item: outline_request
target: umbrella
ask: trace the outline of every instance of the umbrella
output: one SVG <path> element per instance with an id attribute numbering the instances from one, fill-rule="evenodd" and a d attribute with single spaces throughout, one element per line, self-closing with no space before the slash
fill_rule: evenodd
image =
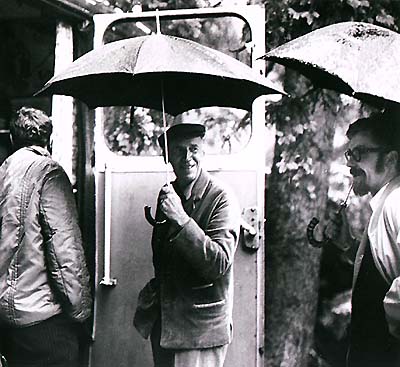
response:
<path id="1" fill-rule="evenodd" d="M 76 60 L 62 72 L 50 79 L 38 94 L 57 94 L 70 95 L 83 101 L 91 108 L 103 106 L 138 106 L 162 110 L 165 141 L 165 158 L 168 163 L 168 148 L 166 136 L 166 125 L 165 112 L 176 115 L 190 109 L 211 106 L 232 107 L 250 110 L 254 99 L 265 94 L 285 94 L 285 92 L 271 83 L 245 64 L 223 53 L 186 39 L 165 35 L 159 33 L 159 20 L 157 16 L 157 33 L 153 35 L 124 39 L 106 44 L 87 53 Z M 150 207 L 145 206 L 145 218 L 153 225 L 160 224 L 151 217 Z M 166 165 L 166 182 L 169 183 L 169 171 Z"/>
<path id="2" fill-rule="evenodd" d="M 210 106 L 232 107 L 249 110 L 255 98 L 265 94 L 285 93 L 245 64 L 223 53 L 186 39 L 160 34 L 153 35 L 130 38 L 106 44 L 87 53 L 76 60 L 64 71 L 50 79 L 38 94 L 61 94 L 73 96 L 85 102 L 90 108 L 115 105 L 126 106 L 133 105 L 161 110 L 164 102 L 165 111 L 173 115 L 195 108 Z"/>
<path id="3" fill-rule="evenodd" d="M 400 61 L 400 34 L 372 24 L 360 22 L 343 22 L 324 27 L 316 30 L 282 45 L 267 53 L 264 58 L 294 69 L 305 75 L 317 86 L 338 91 L 378 107 L 382 107 L 393 102 L 400 103 L 400 73 L 399 69 Z"/>

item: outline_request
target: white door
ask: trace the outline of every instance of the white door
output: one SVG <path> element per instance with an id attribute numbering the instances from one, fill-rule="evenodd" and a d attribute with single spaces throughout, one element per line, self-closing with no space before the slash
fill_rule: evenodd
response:
<path id="1" fill-rule="evenodd" d="M 142 339 L 133 326 L 132 321 L 139 291 L 153 275 L 151 246 L 150 242 L 152 227 L 144 218 L 143 209 L 146 204 L 154 208 L 159 189 L 166 182 L 165 165 L 161 156 L 151 147 L 144 148 L 122 128 L 110 129 L 116 118 L 128 124 L 135 123 L 134 119 L 146 119 L 147 110 L 138 110 L 131 117 L 125 108 L 111 109 L 96 109 L 95 157 L 96 197 L 96 259 L 94 341 L 90 351 L 90 365 L 94 367 L 125 366 L 149 367 L 153 365 L 149 340 Z M 207 133 L 208 151 L 203 166 L 210 172 L 226 182 L 236 191 L 249 230 L 255 228 L 255 234 L 244 230 L 235 258 L 234 337 L 227 356 L 226 367 L 260 367 L 264 365 L 262 353 L 264 342 L 264 230 L 263 226 L 264 210 L 264 143 L 264 100 L 261 96 L 254 104 L 251 117 L 246 120 L 246 112 L 229 109 L 207 109 L 192 112 L 200 119 L 209 118 L 214 119 L 213 128 Z M 264 54 L 264 8 L 249 6 L 244 8 L 167 11 L 158 12 L 161 21 L 180 22 L 183 28 L 187 22 L 207 21 L 221 23 L 225 18 L 229 21 L 247 23 L 252 35 L 251 48 L 248 58 L 263 72 L 264 63 L 253 59 Z M 95 47 L 102 43 L 106 32 L 117 33 L 115 26 L 127 20 L 142 28 L 154 26 L 155 12 L 95 16 Z M 122 33 L 131 26 L 124 25 L 120 28 Z"/>

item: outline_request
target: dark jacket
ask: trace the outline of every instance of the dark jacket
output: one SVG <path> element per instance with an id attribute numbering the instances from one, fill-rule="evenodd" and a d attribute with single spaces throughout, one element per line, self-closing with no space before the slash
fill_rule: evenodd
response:
<path id="1" fill-rule="evenodd" d="M 41 147 L 31 146 L 17 151 L 6 160 L 0 168 L 0 220 L 1 224 L 0 241 L 0 321 L 12 326 L 25 326 L 34 324 L 63 312 L 73 320 L 82 322 L 91 314 L 91 301 L 88 272 L 86 267 L 80 231 L 77 220 L 76 208 L 69 180 L 61 166 L 51 159 L 47 151 Z"/>
<path id="2" fill-rule="evenodd" d="M 158 289 L 159 309 L 157 313 L 161 316 L 161 347 L 176 349 L 193 349 L 206 348 L 224 345 L 231 341 L 232 333 L 233 281 L 233 260 L 238 241 L 240 226 L 240 210 L 235 198 L 219 183 L 203 170 L 193 187 L 191 197 L 186 201 L 180 196 L 186 212 L 191 218 L 183 227 L 177 230 L 168 223 L 154 227 L 152 240 L 155 280 L 153 284 Z"/>

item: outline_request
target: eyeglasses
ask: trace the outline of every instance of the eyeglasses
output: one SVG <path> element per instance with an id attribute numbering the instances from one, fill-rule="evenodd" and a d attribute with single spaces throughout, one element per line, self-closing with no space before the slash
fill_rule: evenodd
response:
<path id="1" fill-rule="evenodd" d="M 373 152 L 382 152 L 387 151 L 387 149 L 376 147 L 372 147 L 358 146 L 354 148 L 346 150 L 344 153 L 346 159 L 348 162 L 351 158 L 352 159 L 356 162 L 360 162 L 362 158 L 363 154 Z"/>

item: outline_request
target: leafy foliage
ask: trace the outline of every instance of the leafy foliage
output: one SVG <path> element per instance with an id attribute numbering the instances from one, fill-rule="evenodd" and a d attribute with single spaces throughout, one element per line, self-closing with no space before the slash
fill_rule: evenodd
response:
<path id="1" fill-rule="evenodd" d="M 362 21 L 379 25 L 397 31 L 399 26 L 398 21 L 398 15 L 400 12 L 400 2 L 387 0 L 306 0 L 262 0 L 251 2 L 265 5 L 267 19 L 266 24 L 267 46 L 267 50 L 275 48 L 279 45 L 305 34 L 315 29 L 334 23 L 346 21 Z"/>
<path id="2" fill-rule="evenodd" d="M 211 2 L 206 0 L 140 0 L 142 1 L 134 0 L 109 0 L 110 5 L 114 7 L 118 8 L 125 12 L 132 10 L 133 6 L 138 5 L 142 6 L 143 10 L 153 10 L 157 9 L 161 10 L 180 9 L 187 9 L 196 8 L 207 7 L 211 6 Z"/>
<path id="3" fill-rule="evenodd" d="M 157 144 L 157 138 L 162 132 L 162 124 L 153 121 L 162 121 L 162 117 L 160 116 L 160 112 L 139 107 L 135 108 L 125 107 L 114 107 L 110 108 L 105 108 L 106 113 L 105 117 L 104 132 L 109 148 L 113 151 L 120 155 L 159 155 L 161 152 Z M 171 121 L 171 117 L 167 115 L 167 121 Z"/>

